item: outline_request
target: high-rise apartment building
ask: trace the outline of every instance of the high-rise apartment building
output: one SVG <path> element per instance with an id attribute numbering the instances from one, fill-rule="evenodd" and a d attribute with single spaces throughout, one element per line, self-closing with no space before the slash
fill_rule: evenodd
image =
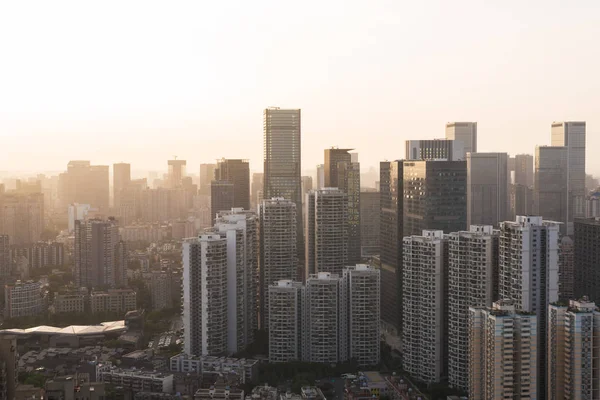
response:
<path id="1" fill-rule="evenodd" d="M 585 202 L 586 194 L 585 179 L 586 175 L 585 171 L 586 163 L 586 121 L 565 121 L 563 122 L 553 122 L 551 126 L 551 142 L 552 146 L 563 146 L 567 148 L 567 180 L 569 197 L 568 201 L 569 209 L 568 233 L 572 233 L 572 226 L 574 218 L 585 218 Z"/>
<path id="2" fill-rule="evenodd" d="M 460 141 L 447 139 L 435 139 L 433 140 L 407 140 L 405 143 L 405 150 L 406 160 L 416 161 L 427 160 L 445 160 L 449 161 L 464 160 L 464 143 Z"/>
<path id="3" fill-rule="evenodd" d="M 536 146 L 534 197 L 534 213 L 546 219 L 564 223 L 561 229 L 563 233 L 569 234 L 568 226 L 568 222 L 571 218 L 569 214 L 568 177 L 568 147 L 560 147 Z"/>
<path id="4" fill-rule="evenodd" d="M 596 346 L 600 339 L 600 314 L 594 302 L 590 302 L 586 297 L 580 300 L 571 300 L 567 303 L 561 304 L 553 304 L 549 306 L 548 347 L 548 357 L 547 396 L 548 400 L 569 399 L 595 399 L 600 392 L 600 366 L 597 361 L 600 357 L 600 347 Z"/>
<path id="5" fill-rule="evenodd" d="M 340 162 L 337 169 L 338 179 L 338 188 L 346 193 L 348 205 L 347 204 L 348 244 L 348 264 L 353 265 L 358 264 L 362 260 L 361 253 L 361 221 L 360 212 L 361 214 L 360 200 L 361 196 L 360 191 L 360 164 L 357 162 Z"/>
<path id="6" fill-rule="evenodd" d="M 173 288 L 172 272 L 168 271 L 152 271 L 151 273 L 149 285 L 152 301 L 152 309 L 157 310 L 168 309 L 173 307 L 173 293 L 176 289 L 179 292 L 180 288 Z"/>
<path id="7" fill-rule="evenodd" d="M 184 345 L 184 352 L 189 355 L 216 355 L 228 352 L 228 290 L 227 283 L 228 257 L 227 238 L 217 234 L 209 234 L 186 240 L 183 244 L 183 263 L 184 267 L 183 280 L 183 318 L 185 338 Z"/>
<path id="8" fill-rule="evenodd" d="M 140 198 L 141 204 L 140 208 L 142 220 L 148 223 L 160 223 L 175 219 L 186 217 L 184 205 L 184 199 L 185 193 L 181 188 L 175 189 L 158 188 L 156 189 L 146 189 L 140 192 Z"/>
<path id="9" fill-rule="evenodd" d="M 215 174 L 216 164 L 208 163 L 201 163 L 200 166 L 200 174 L 199 176 L 200 184 L 199 188 L 200 194 L 206 195 L 210 195 L 210 185 L 213 180 L 215 180 Z"/>
<path id="10" fill-rule="evenodd" d="M 12 285 L 6 285 L 4 293 L 5 297 L 4 302 L 5 306 L 4 315 L 6 319 L 19 317 L 34 316 L 44 312 L 44 305 L 46 305 L 44 297 L 44 288 L 40 282 L 30 281 L 24 282 L 18 281 Z"/>
<path id="11" fill-rule="evenodd" d="M 341 279 L 339 275 L 331 272 L 321 272 L 307 276 L 306 280 L 304 308 L 303 309 L 305 324 L 302 337 L 303 341 L 302 348 L 304 361 L 322 363 L 336 363 L 346 360 L 341 359 L 341 343 L 345 343 L 347 332 L 342 329 L 340 316 L 342 296 L 340 296 L 340 289 Z"/>
<path id="12" fill-rule="evenodd" d="M 341 305 L 340 319 L 341 333 L 346 332 L 346 341 L 341 343 L 342 350 L 340 356 L 341 360 L 354 359 L 361 366 L 374 366 L 380 363 L 380 270 L 360 264 L 355 266 L 346 267 L 343 272 L 340 289 Z"/>
<path id="13" fill-rule="evenodd" d="M 320 272 L 329 272 L 341 275 L 342 270 L 348 263 L 348 203 L 346 193 L 340 189 L 327 187 L 320 190 L 312 191 L 307 194 L 306 209 L 306 276 Z"/>
<path id="14" fill-rule="evenodd" d="M 473 153 L 477 152 L 477 122 L 448 122 L 446 125 L 446 139 L 454 140 L 462 143 L 463 151 L 462 155 L 455 154 L 453 160 L 466 160 L 466 154 L 470 152 Z"/>
<path id="15" fill-rule="evenodd" d="M 269 322 L 268 314 L 269 310 L 269 294 L 268 287 L 281 280 L 298 281 L 297 239 L 296 241 L 297 228 L 296 203 L 282 198 L 274 198 L 263 201 L 259 208 L 259 260 L 260 282 L 260 297 L 261 301 L 260 310 L 261 327 L 266 328 Z"/>
<path id="16" fill-rule="evenodd" d="M 324 150 L 324 187 L 339 188 L 338 173 L 338 164 L 342 162 L 350 163 L 352 157 L 349 152 L 354 149 L 340 149 L 332 147 L 332 148 Z"/>
<path id="17" fill-rule="evenodd" d="M 600 303 L 600 270 L 598 267 L 600 264 L 600 218 L 579 219 L 575 219 L 574 230 L 574 271 L 575 275 L 574 292 L 574 298 L 581 298 L 586 295 L 594 303 Z"/>
<path id="18" fill-rule="evenodd" d="M 2 234 L 0 237 L 0 284 L 3 285 L 5 281 L 11 274 L 11 268 L 10 245 L 9 235 Z"/>
<path id="19" fill-rule="evenodd" d="M 468 392 L 469 363 L 468 352 L 469 348 L 468 315 L 469 307 L 491 307 L 492 303 L 495 298 L 494 290 L 497 283 L 499 231 L 494 230 L 492 226 L 472 225 L 469 231 L 454 232 L 448 235 L 448 292 L 447 296 L 448 306 L 448 380 L 450 385 Z"/>
<path id="20" fill-rule="evenodd" d="M 235 188 L 233 183 L 226 181 L 211 181 L 211 219 L 214 223 L 217 215 L 220 211 L 229 210 L 234 207 L 235 199 Z"/>
<path id="21" fill-rule="evenodd" d="M 257 218 L 256 213 L 239 208 L 235 208 L 228 211 L 220 212 L 217 217 L 214 230 L 226 238 L 227 242 L 228 263 L 227 268 L 227 290 L 228 352 L 232 354 L 243 350 L 254 341 L 254 331 L 258 328 L 257 319 L 258 256 L 257 251 L 258 244 L 257 231 Z"/>
<path id="22" fill-rule="evenodd" d="M 403 188 L 403 161 L 397 160 L 391 162 L 385 161 L 380 163 L 380 239 L 381 279 L 382 283 L 381 290 L 382 295 L 381 306 L 382 321 L 399 331 L 402 323 L 402 247 L 404 213 L 403 208 L 404 201 Z"/>
<path id="23" fill-rule="evenodd" d="M 217 161 L 217 166 L 215 170 L 215 180 L 233 184 L 233 203 L 232 207 L 237 208 L 242 208 L 246 210 L 250 210 L 250 172 L 248 160 L 234 159 L 222 159 Z"/>
<path id="24" fill-rule="evenodd" d="M 542 217 L 532 216 L 517 216 L 514 222 L 507 221 L 502 223 L 500 228 L 499 259 L 499 299 L 512 301 L 517 310 L 533 313 L 537 316 L 538 328 L 538 350 L 546 348 L 546 328 L 548 323 L 547 314 L 549 304 L 558 301 L 559 237 L 559 223 L 551 221 L 544 221 Z M 545 393 L 546 361 L 546 353 L 540 350 L 538 358 L 538 393 Z"/>
<path id="25" fill-rule="evenodd" d="M 440 382 L 445 373 L 446 348 L 447 310 L 445 302 L 446 295 L 445 291 L 447 275 L 447 244 L 443 231 L 430 231 L 424 230 L 421 236 L 409 236 L 403 238 L 403 281 L 402 300 L 403 310 L 402 345 L 404 360 L 404 368 L 411 376 L 420 381 L 428 383 Z"/>
<path id="26" fill-rule="evenodd" d="M 172 188 L 177 188 L 182 186 L 183 179 L 186 175 L 186 160 L 180 160 L 175 159 L 167 161 L 168 166 L 167 187 Z"/>
<path id="27" fill-rule="evenodd" d="M 498 226 L 499 222 L 507 220 L 509 213 L 509 184 L 510 178 L 507 165 L 508 155 L 505 153 L 469 153 L 467 156 L 467 225 L 487 225 Z"/>
<path id="28" fill-rule="evenodd" d="M 302 315 L 303 299 L 303 293 L 304 289 L 302 283 L 289 280 L 281 280 L 268 287 L 269 297 L 269 319 L 268 323 L 269 345 L 269 362 L 287 362 L 298 361 L 302 359 L 303 314 Z"/>
<path id="29" fill-rule="evenodd" d="M 113 202 L 115 209 L 119 209 L 121 204 L 121 200 L 124 190 L 129 186 L 131 179 L 131 165 L 127 163 L 114 163 L 113 166 Z"/>
<path id="30" fill-rule="evenodd" d="M 296 235 L 298 255 L 299 259 L 304 257 L 302 205 L 301 176 L 301 109 L 282 109 L 278 107 L 272 107 L 264 110 L 263 115 L 264 141 L 264 182 L 263 199 L 270 199 L 276 197 L 291 200 L 296 204 L 297 231 Z"/>
<path id="31" fill-rule="evenodd" d="M 101 286 L 118 287 L 127 286 L 127 255 L 125 242 L 120 239 L 119 228 L 115 220 L 92 219 L 85 221 L 76 220 L 74 235 L 74 260 L 75 264 L 74 279 L 77 287 L 96 287 Z"/>
<path id="32" fill-rule="evenodd" d="M 565 302 L 575 298 L 575 252 L 573 240 L 568 236 L 564 236 L 560 239 L 559 252 L 559 267 L 558 274 L 559 296 L 559 300 Z"/>
<path id="33" fill-rule="evenodd" d="M 467 168 L 466 161 L 405 161 L 403 168 L 403 183 L 404 209 L 403 226 L 404 236 L 420 235 L 423 230 L 442 230 L 447 233 L 465 230 L 467 221 Z"/>
<path id="34" fill-rule="evenodd" d="M 371 256 L 380 254 L 380 193 L 373 190 L 371 191 L 361 191 L 360 196 L 360 205 L 361 211 L 360 215 L 361 241 L 361 256 L 365 258 Z"/>
<path id="35" fill-rule="evenodd" d="M 528 187 L 532 187 L 534 184 L 534 160 L 533 155 L 527 154 L 517 154 L 514 158 L 515 162 L 514 171 L 515 172 L 514 179 L 514 185 L 522 185 Z"/>
<path id="36" fill-rule="evenodd" d="M 477 400 L 496 399 L 535 399 L 539 398 L 537 362 L 539 353 L 545 351 L 537 346 L 539 334 L 539 324 L 535 315 L 527 312 L 522 312 L 509 301 L 502 300 L 494 303 L 491 308 L 479 307 L 470 307 L 469 312 L 469 354 L 469 399 Z"/>
<path id="37" fill-rule="evenodd" d="M 97 208 L 103 213 L 107 213 L 109 209 L 109 166 L 99 165 L 91 165 L 90 161 L 75 160 L 68 163 L 67 167 L 67 171 L 59 175 L 59 196 L 62 207 L 66 208 L 67 205 L 73 203 L 90 204 L 93 208 Z"/>
<path id="38" fill-rule="evenodd" d="M 44 212 L 44 195 L 41 193 L 15 193 L 7 192 L 0 194 L 0 233 L 8 235 L 11 245 L 19 245 L 33 243 L 41 240 L 41 235 L 45 227 Z"/>

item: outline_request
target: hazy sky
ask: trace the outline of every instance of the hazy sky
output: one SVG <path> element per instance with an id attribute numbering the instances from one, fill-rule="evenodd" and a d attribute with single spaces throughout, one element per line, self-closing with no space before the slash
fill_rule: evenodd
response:
<path id="1" fill-rule="evenodd" d="M 600 1 L 541 1 L 348 1 L 118 1 L 5 1 L 0 3 L 0 170 L 63 170 L 70 159 L 89 159 L 96 164 L 130 161 L 133 169 L 166 169 L 166 160 L 174 155 L 188 160 L 188 171 L 197 173 L 199 163 L 221 158 L 250 158 L 252 170 L 262 170 L 262 110 L 269 105 L 303 109 L 303 169 L 323 162 L 323 149 L 333 145 L 356 148 L 364 167 L 404 156 L 404 139 L 444 137 L 444 122 L 456 120 L 478 121 L 480 151 L 534 152 L 535 144 L 550 144 L 550 125 L 553 120 L 587 120 L 587 171 L 600 174 L 600 158 L 593 156 L 600 143 Z"/>

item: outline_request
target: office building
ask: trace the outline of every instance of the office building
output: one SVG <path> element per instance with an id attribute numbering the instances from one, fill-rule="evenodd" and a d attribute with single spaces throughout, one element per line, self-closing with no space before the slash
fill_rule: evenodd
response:
<path id="1" fill-rule="evenodd" d="M 29 281 L 25 282 L 17 281 L 14 285 L 5 285 L 5 305 L 4 318 L 8 319 L 12 318 L 32 316 L 38 315 L 47 310 L 44 309 L 45 303 L 45 292 L 40 282 Z"/>
<path id="2" fill-rule="evenodd" d="M 569 234 L 568 225 L 569 217 L 568 192 L 568 147 L 560 147 L 538 146 L 536 148 L 534 196 L 534 213 L 546 219 L 564 223 L 561 229 L 563 233 Z"/>
<path id="3" fill-rule="evenodd" d="M 86 219 L 89 213 L 94 211 L 89 204 L 82 204 L 74 203 L 68 205 L 68 211 L 67 209 L 68 217 L 68 229 L 69 233 L 73 233 L 75 228 L 75 220 L 82 220 Z"/>
<path id="4" fill-rule="evenodd" d="M 246 210 L 250 210 L 250 172 L 248 160 L 234 159 L 222 159 L 217 161 L 217 166 L 215 170 L 215 181 L 228 182 L 233 184 L 233 203 L 232 207 L 238 208 L 242 208 Z"/>
<path id="5" fill-rule="evenodd" d="M 367 265 L 360 264 L 355 266 L 346 267 L 343 272 L 340 289 L 341 307 L 340 315 L 342 336 L 346 336 L 346 341 L 341 343 L 342 350 L 340 356 L 341 360 L 354 359 L 361 367 L 380 365 L 380 345 L 381 338 L 380 327 L 380 271 Z"/>
<path id="6" fill-rule="evenodd" d="M 229 210 L 234 207 L 234 201 L 235 191 L 234 184 L 226 181 L 212 181 L 211 184 L 211 221 L 215 221 L 217 215 L 220 211 Z"/>
<path id="7" fill-rule="evenodd" d="M 574 280 L 574 298 L 581 298 L 586 295 L 594 303 L 600 303 L 600 271 L 597 266 L 600 265 L 600 218 L 579 219 L 575 219 L 574 230 L 574 271 L 575 275 Z"/>
<path id="8" fill-rule="evenodd" d="M 360 214 L 361 210 L 360 203 L 360 164 L 357 162 L 339 162 L 337 168 L 338 188 L 346 194 L 347 200 L 347 205 L 348 263 L 350 265 L 355 265 L 361 262 L 362 258 L 361 253 L 361 221 Z"/>
<path id="9" fill-rule="evenodd" d="M 118 287 L 125 287 L 127 283 L 127 254 L 125 242 L 120 239 L 119 228 L 114 219 L 103 220 L 98 219 L 83 221 L 76 221 L 74 236 L 74 260 L 75 264 L 74 277 L 76 287 L 87 287 L 108 286 L 113 288 Z"/>
<path id="10" fill-rule="evenodd" d="M 296 240 L 297 228 L 296 204 L 291 200 L 286 200 L 282 198 L 273 198 L 262 202 L 259 208 L 259 260 L 260 282 L 260 315 L 261 325 L 263 329 L 268 326 L 269 320 L 268 316 L 269 308 L 269 294 L 268 287 L 281 280 L 289 280 L 294 281 L 299 280 L 298 272 L 299 266 L 297 255 Z"/>
<path id="11" fill-rule="evenodd" d="M 585 182 L 586 174 L 585 170 L 586 164 L 586 121 L 566 121 L 562 122 L 553 122 L 551 126 L 551 142 L 552 146 L 563 146 L 567 148 L 567 180 L 569 199 L 568 198 L 569 216 L 567 233 L 572 234 L 572 225 L 574 218 L 581 218 L 585 217 L 585 207 L 586 189 Z"/>
<path id="12" fill-rule="evenodd" d="M 227 292 L 228 352 L 232 354 L 243 350 L 254 341 L 254 331 L 258 328 L 257 317 L 258 256 L 257 217 L 255 213 L 238 208 L 234 208 L 229 211 L 220 212 L 217 216 L 214 230 L 227 240 Z"/>
<path id="13" fill-rule="evenodd" d="M 374 191 L 361 191 L 360 196 L 360 210 L 361 248 L 361 257 L 365 258 L 380 254 L 380 192 Z"/>
<path id="14" fill-rule="evenodd" d="M 296 204 L 297 231 L 296 235 L 298 256 L 303 260 L 304 254 L 302 214 L 301 169 L 301 109 L 282 109 L 278 107 L 272 107 L 264 110 L 263 116 L 264 138 L 264 186 L 263 195 L 264 199 L 270 199 L 276 197 L 291 200 Z"/>
<path id="15" fill-rule="evenodd" d="M 467 221 L 467 168 L 466 161 L 405 161 L 403 168 L 403 181 L 404 209 L 403 226 L 404 236 L 420 235 L 423 230 L 441 230 L 447 233 L 465 230 Z"/>
<path id="16" fill-rule="evenodd" d="M 600 340 L 600 314 L 594 302 L 590 302 L 586 297 L 579 300 L 571 300 L 567 303 L 549 305 L 548 357 L 547 398 L 551 400 L 564 399 L 595 399 L 600 391 L 600 382 L 598 378 L 600 374 L 600 365 L 596 362 L 600 357 L 600 348 L 596 345 Z"/>
<path id="17" fill-rule="evenodd" d="M 538 384 L 539 374 L 536 367 L 539 354 L 545 351 L 537 345 L 539 334 L 537 317 L 531 313 L 521 312 L 511 301 L 504 301 L 494 302 L 492 308 L 478 307 L 469 307 L 469 399 L 477 400 L 492 399 L 535 399 L 540 398 Z"/>
<path id="18" fill-rule="evenodd" d="M 325 168 L 324 164 L 318 164 L 316 168 L 316 185 L 315 189 L 321 189 L 325 187 Z"/>
<path id="19" fill-rule="evenodd" d="M 54 293 L 53 304 L 54 313 L 58 314 L 65 313 L 82 313 L 85 311 L 86 295 L 86 291 L 69 290 L 71 291 L 65 291 Z"/>
<path id="20" fill-rule="evenodd" d="M 115 209 L 119 209 L 121 204 L 121 197 L 125 189 L 129 186 L 131 179 L 131 165 L 127 163 L 114 163 L 113 166 L 113 202 Z"/>
<path id="21" fill-rule="evenodd" d="M 41 236 L 45 226 L 44 213 L 44 195 L 41 193 L 28 193 L 6 192 L 0 194 L 0 233 L 8 235 L 12 245 L 19 245 L 37 242 L 41 240 Z"/>
<path id="22" fill-rule="evenodd" d="M 268 323 L 269 345 L 269 362 L 287 362 L 298 361 L 302 359 L 302 344 L 303 322 L 302 312 L 303 302 L 303 293 L 304 289 L 301 283 L 288 280 L 281 280 L 268 287 L 269 297 L 269 319 Z"/>
<path id="23" fill-rule="evenodd" d="M 215 180 L 215 174 L 216 164 L 205 163 L 200 164 L 199 186 L 199 190 L 200 194 L 205 195 L 210 195 L 210 185 L 213 180 Z"/>
<path id="24" fill-rule="evenodd" d="M 338 164 L 342 162 L 350 163 L 352 157 L 349 151 L 354 149 L 340 149 L 332 147 L 332 148 L 324 150 L 324 187 L 339 188 L 338 173 Z"/>
<path id="25" fill-rule="evenodd" d="M 382 320 L 388 325 L 399 331 L 402 323 L 402 247 L 401 243 L 403 236 L 404 206 L 403 183 L 403 161 L 396 160 L 391 162 L 385 161 L 380 163 L 380 239 L 379 244 L 380 248 L 382 293 L 381 310 Z"/>
<path id="26" fill-rule="evenodd" d="M 183 183 L 183 179 L 186 175 L 186 160 L 180 160 L 174 159 L 172 160 L 168 160 L 167 165 L 168 163 L 167 187 L 172 188 L 176 188 L 181 187 Z"/>
<path id="27" fill-rule="evenodd" d="M 414 378 L 422 382 L 431 383 L 440 382 L 445 373 L 446 348 L 447 310 L 445 302 L 446 296 L 445 291 L 447 275 L 447 242 L 442 231 L 430 231 L 424 230 L 421 236 L 408 236 L 403 238 L 403 297 L 402 301 L 403 309 L 402 342 L 404 369 Z"/>
<path id="28" fill-rule="evenodd" d="M 302 187 L 302 198 L 304 202 L 305 194 L 312 190 L 313 190 L 313 180 L 312 176 L 303 176 L 301 177 Z"/>
<path id="29" fill-rule="evenodd" d="M 533 186 L 528 186 L 517 184 L 515 184 L 510 186 L 510 216 L 512 220 L 518 215 L 532 215 L 534 212 L 534 193 Z"/>
<path id="30" fill-rule="evenodd" d="M 142 194 L 147 188 L 147 181 L 145 178 L 139 179 L 130 180 L 127 186 L 120 190 L 118 207 L 115 212 L 121 225 L 127 225 L 142 219 Z"/>
<path id="31" fill-rule="evenodd" d="M 15 399 L 16 389 L 19 384 L 18 381 L 18 365 L 19 357 L 17 349 L 17 336 L 5 334 L 0 337 L 0 398 L 8 400 Z"/>
<path id="32" fill-rule="evenodd" d="M 251 194 L 251 206 L 253 210 L 256 210 L 259 204 L 261 203 L 262 199 L 259 200 L 259 195 L 258 197 L 259 192 L 263 194 L 264 182 L 264 173 L 252 173 Z"/>
<path id="33" fill-rule="evenodd" d="M 340 189 L 327 187 L 326 188 L 308 193 L 306 204 L 306 276 L 320 272 L 331 272 L 339 275 L 344 267 L 348 265 L 348 202 L 346 193 Z"/>
<path id="34" fill-rule="evenodd" d="M 498 251 L 499 237 L 499 232 L 491 226 L 472 225 L 469 231 L 454 232 L 448 235 L 448 292 L 447 296 L 448 306 L 448 382 L 453 387 L 468 391 L 469 362 L 468 355 L 469 346 L 468 317 L 469 307 L 491 307 L 493 301 L 497 296 Z"/>
<path id="35" fill-rule="evenodd" d="M 341 279 L 339 275 L 331 272 L 320 272 L 308 276 L 306 280 L 304 309 L 303 309 L 305 324 L 302 336 L 303 360 L 307 362 L 325 363 L 329 364 L 345 361 L 341 356 L 342 345 L 347 339 L 347 330 L 343 329 L 340 316 L 342 296 L 340 296 L 340 289 Z"/>
<path id="36" fill-rule="evenodd" d="M 107 312 L 124 314 L 127 312 L 136 310 L 136 301 L 137 297 L 136 292 L 132 289 L 109 289 L 106 291 L 93 291 L 90 295 L 90 308 L 92 313 Z"/>
<path id="37" fill-rule="evenodd" d="M 454 154 L 454 160 L 466 160 L 466 153 L 473 153 L 477 152 L 477 122 L 448 122 L 445 129 L 446 139 L 457 141 L 462 143 L 463 155 Z"/>
<path id="38" fill-rule="evenodd" d="M 514 169 L 514 185 L 522 185 L 526 187 L 532 187 L 534 184 L 534 160 L 533 155 L 527 154 L 517 154 L 514 158 L 515 162 Z"/>
<path id="39" fill-rule="evenodd" d="M 165 188 L 149 189 L 147 188 L 139 192 L 140 200 L 140 213 L 142 221 L 148 223 L 161 223 L 176 219 L 187 217 L 187 210 L 185 207 L 185 197 L 186 193 L 184 189 L 180 188 Z"/>
<path id="40" fill-rule="evenodd" d="M 435 139 L 433 140 L 407 140 L 405 143 L 405 152 L 406 160 L 416 161 L 427 160 L 445 160 L 449 161 L 464 160 L 464 146 L 463 142 L 449 139 Z"/>
<path id="41" fill-rule="evenodd" d="M 65 209 L 68 204 L 74 203 L 87 204 L 103 213 L 108 213 L 109 209 L 109 166 L 101 165 L 91 165 L 90 161 L 75 160 L 68 163 L 67 167 L 67 171 L 59 175 L 59 186 L 58 184 L 60 202 Z"/>
<path id="42" fill-rule="evenodd" d="M 151 292 L 152 306 L 153 310 L 169 309 L 173 307 L 173 295 L 174 291 L 180 292 L 180 288 L 173 286 L 172 272 L 168 271 L 152 271 L 151 274 L 149 287 Z"/>
<path id="43" fill-rule="evenodd" d="M 227 272 L 228 263 L 227 250 L 227 239 L 217 234 L 209 234 L 186 240 L 183 244 L 183 263 L 184 267 L 183 280 L 183 319 L 185 336 L 184 347 L 184 353 L 191 355 L 211 355 L 227 353 L 228 347 L 228 331 Z"/>
<path id="44" fill-rule="evenodd" d="M 559 301 L 567 302 L 572 299 L 575 299 L 575 252 L 573 240 L 569 236 L 564 236 L 560 239 L 559 250 L 559 266 L 558 275 L 559 297 Z"/>
<path id="45" fill-rule="evenodd" d="M 549 304 L 558 301 L 559 229 L 559 223 L 551 221 L 544 221 L 542 217 L 534 216 L 517 216 L 514 222 L 507 221 L 502 223 L 500 227 L 499 258 L 499 299 L 512 301 L 517 310 L 532 313 L 537 316 L 538 330 L 538 349 L 546 349 L 546 328 L 548 323 L 547 314 Z M 546 354 L 543 350 L 538 352 L 538 393 L 545 393 L 546 361 Z"/>
<path id="46" fill-rule="evenodd" d="M 507 220 L 509 212 L 509 185 L 510 177 L 508 171 L 507 161 L 508 157 L 506 153 L 469 153 L 467 156 L 467 225 L 487 225 L 498 226 L 499 222 Z"/>

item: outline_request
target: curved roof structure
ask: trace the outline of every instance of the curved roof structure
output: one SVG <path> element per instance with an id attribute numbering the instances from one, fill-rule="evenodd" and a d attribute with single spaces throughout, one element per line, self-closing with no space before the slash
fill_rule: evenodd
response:
<path id="1" fill-rule="evenodd" d="M 119 321 L 115 321 L 103 322 L 97 325 L 73 325 L 62 328 L 42 325 L 25 329 L 6 329 L 0 330 L 0 334 L 29 335 L 33 334 L 50 335 L 65 335 L 88 336 L 112 333 L 119 333 L 126 330 L 125 321 L 121 320 Z"/>

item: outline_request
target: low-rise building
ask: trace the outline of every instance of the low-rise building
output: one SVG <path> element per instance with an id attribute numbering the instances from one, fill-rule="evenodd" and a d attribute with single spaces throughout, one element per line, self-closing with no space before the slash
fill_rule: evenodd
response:
<path id="1" fill-rule="evenodd" d="M 46 301 L 45 290 L 40 282 L 28 281 L 26 282 L 18 281 L 13 285 L 5 285 L 5 309 L 4 318 L 11 318 L 37 315 L 43 312 Z"/>
<path id="2" fill-rule="evenodd" d="M 85 307 L 86 295 L 85 291 L 67 291 L 63 292 L 59 292 L 54 295 L 53 306 L 53 312 L 58 314 L 61 313 L 82 313 L 85 311 Z"/>
<path id="3" fill-rule="evenodd" d="M 106 312 L 122 313 L 135 310 L 136 308 L 136 292 L 132 289 L 110 289 L 106 291 L 94 291 L 90 296 L 91 313 Z"/>
<path id="4" fill-rule="evenodd" d="M 73 375 L 58 376 L 51 380 L 46 381 L 45 386 L 45 398 L 48 400 L 103 400 L 105 397 L 105 387 L 104 383 L 98 382 L 90 382 L 89 374 L 81 373 Z"/>
<path id="5" fill-rule="evenodd" d="M 128 390 L 135 392 L 155 392 L 172 393 L 174 380 L 173 374 L 143 371 L 132 369 L 122 369 L 114 367 L 109 363 L 100 365 L 96 369 L 97 379 L 105 383 L 123 387 Z"/>
<path id="6" fill-rule="evenodd" d="M 259 361 L 252 359 L 240 359 L 223 357 L 209 356 L 189 356 L 182 353 L 170 358 L 170 368 L 172 372 L 193 373 L 201 374 L 208 373 L 228 373 L 233 371 L 239 374 L 242 383 L 251 382 L 256 382 L 258 379 L 258 367 Z"/>

